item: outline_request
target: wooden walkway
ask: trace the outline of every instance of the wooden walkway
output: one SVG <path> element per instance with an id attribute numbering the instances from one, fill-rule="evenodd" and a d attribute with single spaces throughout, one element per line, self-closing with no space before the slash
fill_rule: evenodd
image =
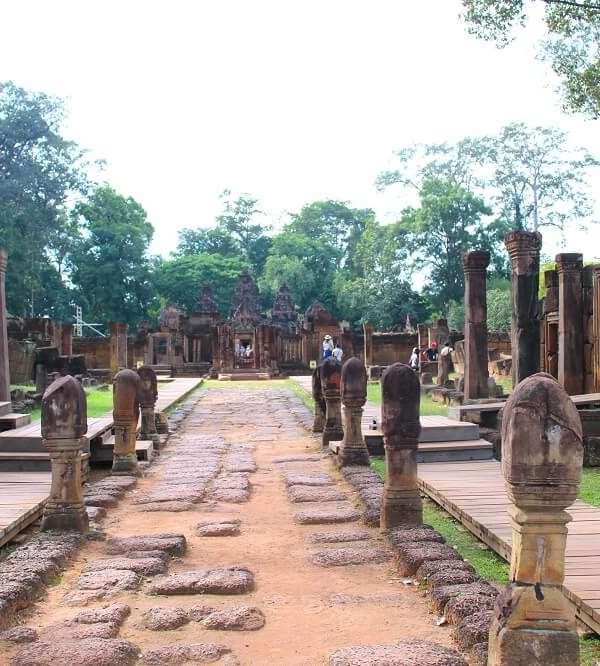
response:
<path id="1" fill-rule="evenodd" d="M 509 504 L 501 471 L 501 464 L 497 461 L 472 461 L 466 462 L 421 464 L 418 468 L 420 487 L 433 500 L 462 523 L 469 530 L 505 559 L 510 561 L 512 532 L 507 511 Z M 568 534 L 566 556 L 566 573 L 564 590 L 567 597 L 574 605 L 581 621 L 596 632 L 600 634 L 600 509 L 577 500 L 569 510 L 574 520 L 568 525 Z"/>
<path id="2" fill-rule="evenodd" d="M 44 504 L 49 494 L 51 479 L 51 472 L 0 472 L 0 546 L 4 545 L 29 525 L 41 516 Z M 167 382 L 159 382 L 158 389 L 157 411 L 166 411 L 198 386 L 202 380 L 198 378 L 177 378 Z M 40 421 L 16 430 L 0 433 L 8 441 L 8 436 L 18 434 L 24 439 L 30 439 L 33 446 L 35 440 L 41 440 Z M 88 419 L 88 442 L 94 436 L 112 426 L 112 413 L 102 417 Z"/>

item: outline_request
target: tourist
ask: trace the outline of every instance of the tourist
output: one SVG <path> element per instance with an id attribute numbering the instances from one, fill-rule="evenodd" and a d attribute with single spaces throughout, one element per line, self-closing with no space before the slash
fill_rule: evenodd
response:
<path id="1" fill-rule="evenodd" d="M 438 355 L 437 342 L 433 340 L 430 347 L 425 351 L 425 355 L 428 362 L 433 362 L 437 361 Z"/>
<path id="2" fill-rule="evenodd" d="M 420 365 L 419 358 L 419 351 L 418 347 L 414 347 L 412 352 L 409 363 L 409 366 L 416 372 L 420 371 L 419 370 Z"/>
<path id="3" fill-rule="evenodd" d="M 340 344 L 336 343 L 333 350 L 332 349 L 332 354 L 335 359 L 341 363 L 343 356 L 343 351 L 339 345 Z"/>
<path id="4" fill-rule="evenodd" d="M 246 356 L 247 358 L 251 358 L 253 354 L 253 349 L 251 344 L 248 344 L 247 348 L 246 349 Z"/>
<path id="5" fill-rule="evenodd" d="M 322 346 L 323 348 L 323 357 L 324 359 L 328 358 L 332 356 L 334 347 L 331 335 L 325 335 Z"/>

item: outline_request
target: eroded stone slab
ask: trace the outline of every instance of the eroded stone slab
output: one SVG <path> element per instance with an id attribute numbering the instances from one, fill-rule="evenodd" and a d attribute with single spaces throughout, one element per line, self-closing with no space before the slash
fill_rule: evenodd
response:
<path id="1" fill-rule="evenodd" d="M 182 594 L 241 594 L 251 591 L 254 586 L 254 575 L 246 568 L 234 566 L 181 573 L 160 577 L 151 582 L 147 588 L 147 593 L 157 595 Z"/>
<path id="2" fill-rule="evenodd" d="M 40 641 L 29 644 L 19 649 L 12 662 L 13 666 L 57 666 L 61 664 L 77 664 L 77 666 L 127 666 L 134 664 L 138 660 L 139 649 L 130 642 L 119 639 L 106 639 L 90 638 L 81 640 L 60 642 L 48 641 Z"/>
<path id="3" fill-rule="evenodd" d="M 492 612 L 491 610 L 483 610 L 466 617 L 457 625 L 453 631 L 453 636 L 459 648 L 464 651 L 468 650 L 477 644 L 485 642 L 488 638 Z"/>
<path id="4" fill-rule="evenodd" d="M 190 501 L 167 501 L 163 502 L 151 502 L 138 506 L 136 510 L 143 512 L 183 512 L 192 510 L 194 507 L 194 503 Z"/>
<path id="5" fill-rule="evenodd" d="M 435 612 L 439 614 L 443 613 L 445 607 L 449 600 L 460 595 L 467 594 L 474 594 L 488 596 L 495 599 L 498 595 L 498 591 L 491 585 L 484 581 L 479 581 L 474 583 L 453 585 L 439 587 L 433 590 L 429 596 L 429 600 Z"/>
<path id="6" fill-rule="evenodd" d="M 424 562 L 419 568 L 416 573 L 416 578 L 422 580 L 426 580 L 431 576 L 439 572 L 450 571 L 466 571 L 474 573 L 474 569 L 471 564 L 463 560 L 431 560 L 433 561 Z"/>
<path id="7" fill-rule="evenodd" d="M 249 606 L 238 606 L 236 607 L 226 608 L 213 611 L 200 622 L 206 629 L 236 631 L 252 631 L 257 630 L 263 627 L 265 623 L 265 617 L 261 610 L 255 607 Z"/>
<path id="8" fill-rule="evenodd" d="M 168 553 L 172 555 L 181 555 L 185 553 L 186 547 L 186 540 L 184 535 L 178 534 L 159 534 L 155 535 L 144 535 L 114 538 L 107 541 L 106 546 L 106 551 L 111 554 L 125 554 L 131 550 L 160 550 Z"/>
<path id="9" fill-rule="evenodd" d="M 334 524 L 351 522 L 360 519 L 360 514 L 349 504 L 339 505 L 335 506 L 332 502 L 331 507 L 308 507 L 296 513 L 294 517 L 295 522 L 302 524 Z"/>
<path id="10" fill-rule="evenodd" d="M 152 649 L 145 651 L 142 656 L 142 663 L 147 666 L 178 666 L 193 663 L 203 664 L 219 662 L 223 656 L 231 654 L 231 651 L 225 645 L 210 643 L 204 643 L 198 644 L 185 645 L 175 644 Z"/>
<path id="11" fill-rule="evenodd" d="M 450 624 L 457 625 L 469 616 L 484 611 L 490 611 L 494 608 L 495 598 L 490 596 L 471 594 L 464 594 L 450 599 L 447 603 L 444 609 L 444 615 L 446 619 Z"/>
<path id="12" fill-rule="evenodd" d="M 471 583 L 480 579 L 476 574 L 467 570 L 447 570 L 445 571 L 440 571 L 428 577 L 427 582 L 430 587 L 433 588 L 450 585 Z"/>
<path id="13" fill-rule="evenodd" d="M 444 560 L 461 559 L 459 554 L 452 548 L 445 544 L 429 542 L 424 542 L 418 543 L 410 542 L 405 544 L 396 544 L 395 548 L 397 552 L 396 557 L 400 574 L 406 576 L 413 576 L 419 568 L 425 562 L 435 560 Z"/>
<path id="14" fill-rule="evenodd" d="M 319 462 L 324 458 L 318 455 L 304 454 L 293 454 L 295 455 L 281 456 L 277 457 L 273 459 L 273 463 L 279 464 L 283 463 L 306 462 Z"/>
<path id="15" fill-rule="evenodd" d="M 236 489 L 216 488 L 211 493 L 211 498 L 218 501 L 233 503 L 242 503 L 247 502 L 250 498 L 250 493 L 246 490 Z"/>
<path id="16" fill-rule="evenodd" d="M 97 571 L 112 570 L 129 570 L 141 575 L 150 576 L 165 572 L 167 567 L 164 559 L 151 557 L 141 558 L 124 558 L 119 558 L 101 559 L 90 562 L 83 568 L 84 573 Z"/>
<path id="17" fill-rule="evenodd" d="M 155 607 L 149 609 L 142 614 L 140 623 L 144 628 L 155 631 L 160 631 L 176 629 L 187 624 L 190 620 L 187 613 L 183 608 L 175 607 Z"/>
<path id="18" fill-rule="evenodd" d="M 384 562 L 390 558 L 390 555 L 385 549 L 378 547 L 354 548 L 348 547 L 346 548 L 338 548 L 325 550 L 316 552 L 311 555 L 311 561 L 318 566 L 327 567 L 355 565 L 370 564 L 376 564 Z"/>
<path id="19" fill-rule="evenodd" d="M 22 626 L 17 626 L 0 633 L 0 640 L 17 644 L 30 643 L 38 640 L 38 635 L 36 630 L 30 627 Z"/>
<path id="20" fill-rule="evenodd" d="M 125 620 L 129 615 L 131 611 L 130 607 L 125 604 L 117 603 L 99 608 L 82 611 L 73 618 L 74 622 L 85 624 L 89 624 L 102 623 L 106 622 L 121 626 Z"/>
<path id="21" fill-rule="evenodd" d="M 336 488 L 324 486 L 316 487 L 296 485 L 288 487 L 288 496 L 291 502 L 295 503 L 310 502 L 322 502 L 343 501 L 348 497 Z"/>
<path id="22" fill-rule="evenodd" d="M 467 662 L 458 652 L 432 642 L 419 640 L 406 640 L 393 645 L 383 645 L 348 647 L 338 650 L 332 654 L 327 662 L 329 666 L 467 666 Z"/>
<path id="23" fill-rule="evenodd" d="M 385 536 L 388 541 L 394 545 L 402 545 L 409 542 L 433 542 L 444 543 L 444 539 L 437 531 L 432 528 L 427 526 L 417 527 L 407 528 L 397 527 L 386 531 Z"/>
<path id="24" fill-rule="evenodd" d="M 285 476 L 286 485 L 291 486 L 299 485 L 304 486 L 313 486 L 317 487 L 322 486 L 330 486 L 334 484 L 334 480 L 327 474 L 310 474 L 290 473 Z"/>
<path id="25" fill-rule="evenodd" d="M 239 521 L 236 523 L 223 522 L 202 524 L 197 526 L 197 534 L 200 536 L 210 537 L 227 536 L 236 536 L 240 534 L 240 526 Z"/>
<path id="26" fill-rule="evenodd" d="M 354 530 L 321 532 L 312 534 L 308 537 L 309 542 L 316 544 L 319 543 L 338 543 L 369 540 L 371 536 L 368 530 L 360 529 L 356 529 Z"/>

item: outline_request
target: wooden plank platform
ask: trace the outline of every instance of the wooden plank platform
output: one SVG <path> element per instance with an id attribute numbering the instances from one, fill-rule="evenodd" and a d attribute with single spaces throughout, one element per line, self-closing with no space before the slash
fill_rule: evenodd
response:
<path id="1" fill-rule="evenodd" d="M 433 500 L 462 523 L 469 530 L 505 559 L 510 560 L 512 541 L 512 532 L 507 511 L 509 504 L 501 471 L 501 464 L 497 461 L 473 461 L 468 462 L 430 463 L 420 465 L 418 470 L 420 488 Z M 600 509 L 577 500 L 569 511 L 574 520 L 569 524 L 566 554 L 566 572 L 564 590 L 567 597 L 575 606 L 578 618 L 597 633 L 600 633 Z"/>
<path id="2" fill-rule="evenodd" d="M 33 522 L 41 515 L 44 503 L 49 493 L 51 480 L 51 472 L 0 472 L 0 547 L 6 543 Z"/>

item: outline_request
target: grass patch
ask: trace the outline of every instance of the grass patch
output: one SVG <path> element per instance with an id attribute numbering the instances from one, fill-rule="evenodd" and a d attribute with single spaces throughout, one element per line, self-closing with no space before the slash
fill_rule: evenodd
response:
<path id="1" fill-rule="evenodd" d="M 110 389 L 101 391 L 96 388 L 85 389 L 87 405 L 87 414 L 88 418 L 94 418 L 104 416 L 113 409 L 112 387 L 108 387 Z M 37 407 L 30 412 L 33 423 L 41 419 L 41 409 Z"/>
<path id="2" fill-rule="evenodd" d="M 478 575 L 487 580 L 503 585 L 507 584 L 509 579 L 509 564 L 484 544 L 453 518 L 429 499 L 425 499 L 423 505 L 423 514 L 424 522 L 434 528 L 446 539 L 447 543 L 455 548 L 463 558 L 471 563 Z M 383 479 L 385 468 L 385 460 L 381 458 L 371 458 L 371 465 Z"/>
<path id="3" fill-rule="evenodd" d="M 579 492 L 580 499 L 594 506 L 600 507 L 600 468 L 585 468 L 583 471 L 582 479 Z"/>
<path id="4" fill-rule="evenodd" d="M 421 396 L 420 410 L 420 414 L 424 416 L 438 415 L 447 416 L 447 406 L 443 404 L 434 402 L 429 395 L 423 393 Z M 381 394 L 381 387 L 379 383 L 369 383 L 367 387 L 367 396 L 369 401 L 375 404 L 380 405 L 382 401 Z"/>

